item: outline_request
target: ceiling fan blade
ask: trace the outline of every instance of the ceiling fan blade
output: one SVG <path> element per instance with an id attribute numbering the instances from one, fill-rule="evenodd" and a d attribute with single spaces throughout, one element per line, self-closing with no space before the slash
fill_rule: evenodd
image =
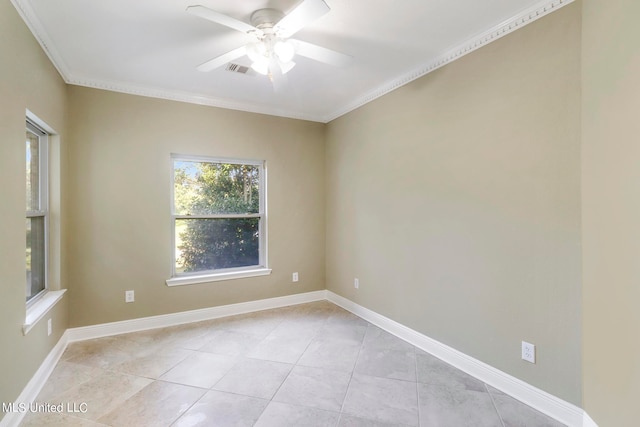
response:
<path id="1" fill-rule="evenodd" d="M 262 31 L 251 25 L 203 6 L 202 5 L 188 6 L 186 11 L 191 14 L 211 21 L 245 33 L 251 33 L 262 34 Z"/>
<path id="2" fill-rule="evenodd" d="M 339 67 L 347 66 L 353 59 L 353 57 L 342 53 L 313 44 L 293 39 L 289 40 L 294 44 L 295 50 L 297 54 L 320 62 Z"/>
<path id="3" fill-rule="evenodd" d="M 303 0 L 288 14 L 275 25 L 275 29 L 280 37 L 287 38 L 294 34 L 304 27 L 330 11 L 329 6 L 322 0 Z"/>
<path id="4" fill-rule="evenodd" d="M 197 68 L 197 70 L 203 72 L 207 72 L 224 65 L 229 62 L 234 60 L 246 54 L 246 46 L 242 46 L 242 47 L 235 49 L 201 64 Z"/>

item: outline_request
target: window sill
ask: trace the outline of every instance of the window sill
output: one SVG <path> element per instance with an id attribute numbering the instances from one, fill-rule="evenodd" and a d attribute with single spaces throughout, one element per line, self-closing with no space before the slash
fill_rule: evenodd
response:
<path id="1" fill-rule="evenodd" d="M 26 335 L 62 298 L 63 295 L 66 291 L 66 289 L 55 291 L 48 291 L 42 298 L 27 309 L 26 318 L 23 327 L 23 335 Z"/>
<path id="2" fill-rule="evenodd" d="M 257 269 L 237 271 L 226 272 L 202 275 L 179 276 L 171 278 L 166 281 L 167 286 L 176 286 L 187 285 L 211 282 L 244 278 L 268 275 L 270 275 L 272 270 L 267 268 L 257 268 Z"/>

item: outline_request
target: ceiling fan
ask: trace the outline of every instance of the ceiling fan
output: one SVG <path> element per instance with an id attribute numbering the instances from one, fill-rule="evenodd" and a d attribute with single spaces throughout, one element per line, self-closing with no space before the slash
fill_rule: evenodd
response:
<path id="1" fill-rule="evenodd" d="M 278 77 L 290 71 L 295 65 L 293 59 L 296 54 L 321 62 L 335 66 L 343 66 L 349 63 L 352 57 L 317 45 L 294 39 L 289 38 L 307 25 L 329 12 L 330 8 L 323 0 L 302 0 L 292 11 L 286 14 L 279 10 L 269 8 L 256 10 L 251 15 L 249 24 L 200 5 L 189 6 L 185 11 L 194 15 L 245 33 L 253 37 L 254 41 L 200 64 L 197 69 L 204 72 L 211 71 L 245 55 L 252 61 L 251 68 L 261 74 L 269 76 L 272 81 Z"/>

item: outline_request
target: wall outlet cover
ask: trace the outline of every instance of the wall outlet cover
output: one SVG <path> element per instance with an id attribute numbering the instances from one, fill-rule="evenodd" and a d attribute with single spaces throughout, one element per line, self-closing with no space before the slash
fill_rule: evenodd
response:
<path id="1" fill-rule="evenodd" d="M 135 301 L 135 295 L 133 290 L 128 290 L 130 291 L 125 291 L 125 301 L 126 303 L 130 303 Z"/>
<path id="2" fill-rule="evenodd" d="M 524 341 L 522 341 L 522 350 L 521 355 L 522 359 L 526 361 L 531 363 L 535 363 L 535 345 Z"/>

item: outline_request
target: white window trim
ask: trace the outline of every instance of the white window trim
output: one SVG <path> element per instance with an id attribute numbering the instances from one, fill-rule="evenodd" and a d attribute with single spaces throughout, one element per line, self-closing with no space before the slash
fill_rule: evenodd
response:
<path id="1" fill-rule="evenodd" d="M 46 133 L 46 155 L 47 161 L 42 165 L 44 169 L 40 171 L 46 178 L 46 184 L 40 186 L 45 188 L 46 192 L 46 202 L 45 239 L 46 252 L 45 256 L 46 286 L 44 290 L 27 302 L 26 307 L 25 321 L 23 325 L 23 334 L 27 335 L 40 320 L 44 318 L 47 314 L 62 298 L 67 289 L 51 290 L 49 286 L 51 282 L 49 265 L 50 257 L 50 244 L 49 203 L 50 179 L 49 170 L 50 152 L 49 147 L 51 135 L 55 135 L 56 131 L 27 108 L 26 113 L 26 120 L 33 126 Z"/>
<path id="2" fill-rule="evenodd" d="M 48 127 L 42 126 L 41 121 L 27 111 L 26 124 L 26 128 L 32 132 L 39 135 L 39 180 L 40 210 L 36 211 L 26 211 L 26 218 L 40 217 L 44 217 L 44 278 L 45 284 L 44 289 L 27 301 L 27 317 L 29 317 L 30 312 L 37 302 L 45 297 L 49 290 L 49 188 L 49 131 Z"/>
<path id="3" fill-rule="evenodd" d="M 178 286 L 262 276 L 271 274 L 271 270 L 268 266 L 267 221 L 267 203 L 266 194 L 267 182 L 266 161 L 260 160 L 202 156 L 196 155 L 185 155 L 173 153 L 170 156 L 170 175 L 171 227 L 172 231 L 171 248 L 171 278 L 166 280 L 167 286 Z M 174 178 L 175 174 L 174 165 L 175 160 L 179 160 L 199 162 L 224 163 L 260 166 L 260 176 L 259 195 L 260 199 L 259 214 L 225 215 L 208 215 L 198 216 L 203 218 L 230 217 L 246 218 L 255 217 L 260 217 L 259 260 L 259 265 L 236 268 L 204 271 L 193 273 L 177 274 L 175 268 L 176 264 L 175 255 L 176 238 L 175 233 L 175 221 L 186 216 L 175 214 L 175 191 Z"/>
<path id="4" fill-rule="evenodd" d="M 231 271 L 227 270 L 215 273 L 200 274 L 196 275 L 178 276 L 166 280 L 167 286 L 178 286 L 195 284 L 212 282 L 236 279 L 246 278 L 260 276 L 271 275 L 272 270 L 268 268 L 253 268 L 249 270 L 245 269 L 243 270 Z"/>
<path id="5" fill-rule="evenodd" d="M 66 288 L 61 290 L 53 291 L 48 291 L 46 290 L 40 294 L 34 302 L 28 307 L 25 322 L 23 325 L 23 334 L 26 335 L 62 298 L 64 293 L 66 292 Z"/>

